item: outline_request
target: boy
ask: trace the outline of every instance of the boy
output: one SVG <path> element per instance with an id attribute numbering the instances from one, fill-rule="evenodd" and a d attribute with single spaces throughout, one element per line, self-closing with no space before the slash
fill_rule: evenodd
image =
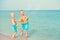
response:
<path id="1" fill-rule="evenodd" d="M 11 19 L 12 25 L 12 29 L 14 32 L 12 36 L 13 39 L 16 35 L 17 31 L 17 27 L 16 24 L 17 26 L 15 18 L 14 19 L 15 16 L 13 11 L 11 14 Z"/>
<path id="2" fill-rule="evenodd" d="M 28 17 L 25 15 L 23 10 L 21 10 L 20 13 L 21 16 L 19 21 L 21 22 L 22 28 L 22 32 L 21 30 L 20 35 L 22 38 L 22 33 L 25 32 L 26 33 L 26 37 L 28 37 L 28 32 L 29 26 L 28 21 Z"/>

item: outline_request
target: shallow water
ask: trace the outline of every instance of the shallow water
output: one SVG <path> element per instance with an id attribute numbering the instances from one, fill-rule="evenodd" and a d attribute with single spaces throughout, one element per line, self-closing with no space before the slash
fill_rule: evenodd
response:
<path id="1" fill-rule="evenodd" d="M 29 31 L 29 39 L 32 40 L 60 40 L 60 10 L 26 10 L 24 11 L 27 16 L 30 16 L 29 21 L 29 26 L 30 24 L 29 28 L 30 26 Z M 0 10 L 0 33 L 11 36 L 13 32 L 11 28 L 12 26 L 10 13 L 12 10 Z M 20 17 L 20 15 L 18 10 L 13 10 L 14 14 L 15 12 L 15 18 L 17 21 Z M 19 32 L 21 31 L 21 25 L 19 25 L 18 28 L 17 36 L 19 36 Z M 19 22 L 18 24 L 20 24 Z"/>

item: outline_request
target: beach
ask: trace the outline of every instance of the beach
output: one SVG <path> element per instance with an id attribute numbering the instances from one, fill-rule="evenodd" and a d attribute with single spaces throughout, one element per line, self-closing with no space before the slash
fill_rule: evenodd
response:
<path id="1" fill-rule="evenodd" d="M 29 35 L 28 40 L 60 40 L 60 10 L 24 10 L 24 11 L 27 16 L 31 16 L 29 18 Z M 15 14 L 15 18 L 17 21 L 20 17 L 19 10 L 4 10 L 0 10 L 0 40 L 11 40 L 12 33 L 13 33 L 12 29 L 11 16 L 10 15 L 11 11 L 13 11 Z M 20 39 L 20 35 L 21 27 L 20 23 L 18 23 L 18 28 L 17 26 L 18 30 L 17 32 L 16 39 L 14 40 L 19 40 Z M 25 32 L 23 35 L 25 36 Z"/>

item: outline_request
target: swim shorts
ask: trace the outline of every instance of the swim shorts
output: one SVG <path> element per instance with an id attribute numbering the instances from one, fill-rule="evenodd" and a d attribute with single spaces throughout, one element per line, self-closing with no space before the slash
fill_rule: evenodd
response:
<path id="1" fill-rule="evenodd" d="M 23 24 L 22 25 L 22 29 L 25 30 L 29 30 L 29 23 L 27 22 Z"/>
<path id="2" fill-rule="evenodd" d="M 12 26 L 12 30 L 15 32 L 17 32 L 17 27 L 14 23 Z"/>

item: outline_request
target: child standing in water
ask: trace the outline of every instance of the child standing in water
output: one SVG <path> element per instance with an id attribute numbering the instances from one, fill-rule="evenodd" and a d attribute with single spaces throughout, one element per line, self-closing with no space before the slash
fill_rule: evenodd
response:
<path id="1" fill-rule="evenodd" d="M 11 19 L 12 25 L 12 29 L 14 32 L 12 36 L 13 39 L 16 35 L 17 31 L 17 27 L 16 24 L 17 26 L 16 22 L 14 12 L 12 12 L 11 15 Z"/>
<path id="2" fill-rule="evenodd" d="M 20 36 L 21 38 L 24 31 L 26 33 L 26 37 L 28 37 L 28 32 L 29 26 L 28 21 L 28 17 L 25 15 L 23 10 L 21 10 L 20 13 L 21 17 L 20 15 L 20 20 L 19 20 L 21 23 L 22 27 L 22 31 L 20 32 Z"/>

